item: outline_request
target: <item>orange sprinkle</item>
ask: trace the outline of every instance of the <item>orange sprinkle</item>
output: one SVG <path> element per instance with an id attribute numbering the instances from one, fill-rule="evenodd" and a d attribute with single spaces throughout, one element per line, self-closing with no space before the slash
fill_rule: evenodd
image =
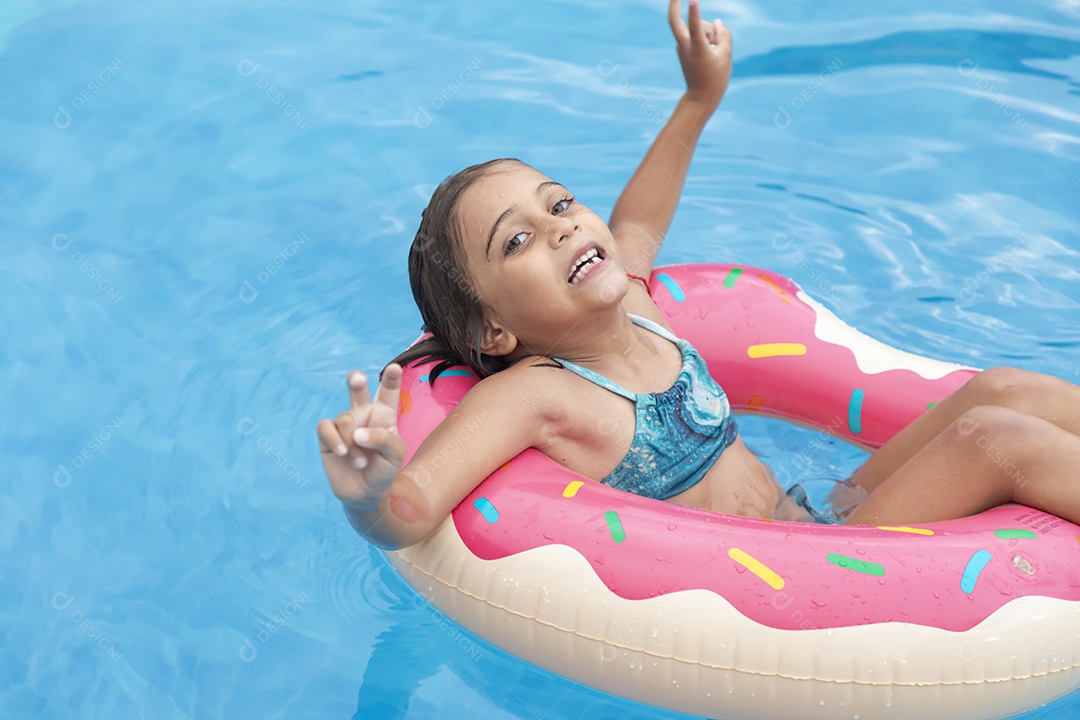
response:
<path id="1" fill-rule="evenodd" d="M 412 401 L 411 394 L 405 390 L 400 391 L 399 404 L 399 413 L 402 415 L 409 413 L 412 408 Z"/>
<path id="2" fill-rule="evenodd" d="M 764 404 L 764 399 L 761 395 L 755 394 L 749 399 L 748 404 L 749 409 L 756 409 L 761 408 Z"/>
<path id="3" fill-rule="evenodd" d="M 773 280 L 769 277 L 763 274 L 759 274 L 758 277 L 775 290 L 779 294 L 782 301 L 790 305 L 792 302 L 791 298 L 785 290 Z"/>

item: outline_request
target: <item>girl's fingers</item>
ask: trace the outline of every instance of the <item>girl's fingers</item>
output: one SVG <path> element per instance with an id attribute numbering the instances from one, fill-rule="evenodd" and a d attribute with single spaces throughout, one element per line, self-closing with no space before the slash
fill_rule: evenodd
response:
<path id="1" fill-rule="evenodd" d="M 345 443 L 334 422 L 327 419 L 322 419 L 317 426 L 317 433 L 320 441 L 321 451 L 324 453 L 331 453 L 338 457 L 344 457 L 348 451 Z"/>
<path id="2" fill-rule="evenodd" d="M 367 378 L 361 371 L 354 371 L 347 377 L 347 383 L 349 391 L 350 403 L 350 409 L 354 412 L 371 403 L 370 395 L 367 386 Z"/>
<path id="3" fill-rule="evenodd" d="M 707 39 L 704 26 L 701 21 L 700 12 L 700 3 L 696 0 L 690 0 L 689 7 L 689 34 L 692 42 L 707 44 Z"/>
<path id="4" fill-rule="evenodd" d="M 382 404 L 388 406 L 396 412 L 398 404 L 400 392 L 402 376 L 402 370 L 401 366 L 395 363 L 391 363 L 384 368 L 375 401 L 378 404 Z"/>
<path id="5" fill-rule="evenodd" d="M 689 32 L 681 16 L 681 4 L 680 0 L 670 0 L 668 19 L 673 33 L 678 43 L 683 44 L 690 42 Z"/>
<path id="6" fill-rule="evenodd" d="M 376 452 L 388 461 L 400 465 L 403 461 L 405 450 L 405 442 L 389 428 L 373 427 L 355 429 L 352 435 L 353 442 L 359 447 Z"/>

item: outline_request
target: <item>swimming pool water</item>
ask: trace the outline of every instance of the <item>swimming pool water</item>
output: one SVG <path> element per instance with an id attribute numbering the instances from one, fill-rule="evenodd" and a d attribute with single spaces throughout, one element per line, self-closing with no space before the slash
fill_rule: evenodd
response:
<path id="1" fill-rule="evenodd" d="M 346 370 L 376 371 L 419 331 L 404 269 L 407 245 L 434 183 L 464 165 L 497 156 L 517 155 L 565 183 L 605 216 L 683 88 L 662 2 L 410 3 L 113 2 L 8 2 L 0 14 L 0 221 L 6 250 L 0 258 L 2 459 L 6 470 L 0 510 L 0 716 L 7 718 L 598 718 L 682 718 L 619 700 L 529 666 L 470 636 L 423 602 L 348 528 L 321 475 L 313 426 L 344 407 Z M 926 1 L 791 3 L 706 3 L 706 15 L 723 17 L 735 34 L 735 71 L 726 99 L 702 138 L 661 262 L 740 261 L 787 273 L 846 321 L 903 349 L 972 365 L 1016 364 L 1078 381 L 1080 245 L 1080 7 L 1074 2 L 971 2 L 952 10 Z M 756 419 L 743 421 L 744 435 L 786 481 L 842 477 L 860 462 L 859 452 L 806 431 Z M 1080 694 L 1025 715 L 1029 719 L 1071 718 L 1080 713 Z"/>

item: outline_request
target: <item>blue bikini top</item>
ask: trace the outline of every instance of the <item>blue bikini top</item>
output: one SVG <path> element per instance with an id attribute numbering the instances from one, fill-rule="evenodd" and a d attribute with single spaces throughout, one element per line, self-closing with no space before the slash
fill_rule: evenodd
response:
<path id="1" fill-rule="evenodd" d="M 682 370 L 672 387 L 663 392 L 638 394 L 630 392 L 595 372 L 562 358 L 552 358 L 579 376 L 634 402 L 636 409 L 636 427 L 632 444 L 621 462 L 602 482 L 612 487 L 655 499 L 666 499 L 683 492 L 700 481 L 739 433 L 725 393 L 711 376 L 702 357 L 687 340 L 677 338 L 657 323 L 635 315 L 628 315 L 632 322 L 676 344 L 682 355 Z"/>

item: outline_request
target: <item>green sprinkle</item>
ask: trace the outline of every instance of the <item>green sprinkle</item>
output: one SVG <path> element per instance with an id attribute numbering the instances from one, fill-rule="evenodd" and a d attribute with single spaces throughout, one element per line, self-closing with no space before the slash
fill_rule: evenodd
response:
<path id="1" fill-rule="evenodd" d="M 616 511 L 606 511 L 604 517 L 613 539 L 616 543 L 620 543 L 624 541 L 626 537 L 621 521 Z"/>
<path id="2" fill-rule="evenodd" d="M 1023 538 L 1024 539 L 1037 539 L 1038 535 L 1033 531 L 1021 529 L 1002 529 L 1000 530 L 995 530 L 994 533 L 997 537 L 1005 539 Z"/>
<path id="3" fill-rule="evenodd" d="M 829 562 L 843 568 L 864 574 L 879 577 L 885 575 L 885 568 L 880 564 L 864 561 L 831 552 L 826 558 Z"/>
<path id="4" fill-rule="evenodd" d="M 742 273 L 744 268 L 736 267 L 730 270 L 722 285 L 727 288 L 732 288 Z"/>
<path id="5" fill-rule="evenodd" d="M 930 402 L 927 406 L 927 410 L 931 409 L 932 408 L 939 403 L 936 401 L 932 402 Z"/>

